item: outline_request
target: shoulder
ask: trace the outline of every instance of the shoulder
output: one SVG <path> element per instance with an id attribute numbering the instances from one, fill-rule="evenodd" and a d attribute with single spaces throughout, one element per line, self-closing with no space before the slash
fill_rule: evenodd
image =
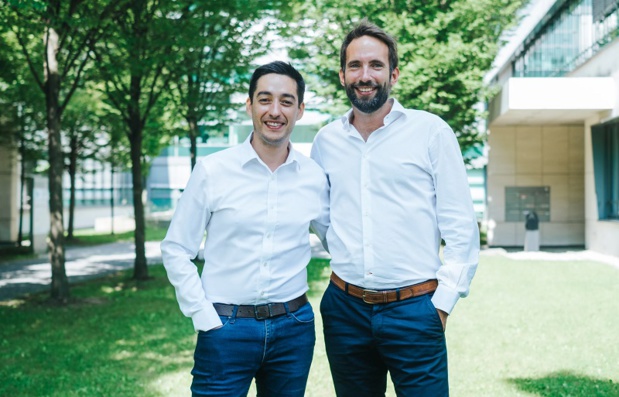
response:
<path id="1" fill-rule="evenodd" d="M 447 122 L 437 115 L 424 110 L 410 109 L 404 109 L 404 113 L 408 119 L 418 123 L 422 123 L 426 125 L 432 129 L 430 130 L 446 128 L 451 130 Z"/>
<path id="2" fill-rule="evenodd" d="M 208 155 L 203 157 L 198 160 L 197 164 L 204 166 L 212 167 L 213 166 L 226 164 L 230 162 L 235 161 L 240 158 L 242 150 L 241 144 L 236 146 L 230 147 Z"/>
<path id="3" fill-rule="evenodd" d="M 226 175 L 242 168 L 242 160 L 243 152 L 241 151 L 239 146 L 233 146 L 205 156 L 198 159 L 192 172 L 201 175 L 205 178 L 211 179 Z"/>
<path id="4" fill-rule="evenodd" d="M 301 171 L 317 175 L 324 175 L 324 172 L 320 166 L 312 159 L 306 156 L 297 150 L 293 149 L 295 154 L 295 158 L 299 165 Z"/>
<path id="5" fill-rule="evenodd" d="M 341 136 L 345 133 L 344 124 L 343 126 L 342 118 L 339 118 L 331 122 L 326 125 L 319 130 L 313 142 L 319 142 L 323 140 L 336 137 Z"/>

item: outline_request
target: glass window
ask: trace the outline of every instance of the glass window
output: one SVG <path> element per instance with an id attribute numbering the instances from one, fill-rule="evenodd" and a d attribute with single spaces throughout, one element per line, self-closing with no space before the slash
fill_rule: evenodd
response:
<path id="1" fill-rule="evenodd" d="M 598 212 L 598 217 L 600 220 L 611 219 L 619 219 L 619 120 L 615 120 L 610 122 L 597 125 L 592 127 L 592 139 L 594 170 L 595 189 L 597 198 Z"/>
<path id="2" fill-rule="evenodd" d="M 523 42 L 521 50 L 512 62 L 514 77 L 555 77 L 562 76 L 572 71 L 589 59 L 604 46 L 619 36 L 619 27 L 617 22 L 619 15 L 619 2 L 607 0 L 566 0 L 557 1 L 549 13 L 548 18 L 543 19 L 531 35 Z"/>

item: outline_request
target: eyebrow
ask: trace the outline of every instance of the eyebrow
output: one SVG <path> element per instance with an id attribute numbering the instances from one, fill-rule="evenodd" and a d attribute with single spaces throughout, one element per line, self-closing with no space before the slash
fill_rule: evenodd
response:
<path id="1" fill-rule="evenodd" d="M 367 62 L 372 65 L 378 64 L 383 65 L 387 64 L 383 61 L 378 59 L 373 59 Z M 360 60 L 354 59 L 346 63 L 347 67 L 348 66 L 356 64 L 360 64 L 362 63 Z"/>
<path id="2" fill-rule="evenodd" d="M 261 91 L 256 93 L 256 97 L 263 95 L 272 96 L 274 95 L 271 92 L 267 91 Z M 283 96 L 282 97 L 292 98 L 290 99 L 296 100 L 296 98 L 293 94 L 285 93 L 281 95 Z"/>

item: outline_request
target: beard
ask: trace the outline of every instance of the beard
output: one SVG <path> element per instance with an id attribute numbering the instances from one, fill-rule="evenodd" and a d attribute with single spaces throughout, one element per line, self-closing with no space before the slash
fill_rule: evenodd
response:
<path id="1" fill-rule="evenodd" d="M 374 112 L 383 106 L 389 97 L 390 87 L 386 84 L 380 85 L 369 83 L 361 83 L 357 84 L 349 84 L 345 86 L 346 93 L 353 106 L 363 113 L 370 114 Z M 369 87 L 376 88 L 375 95 L 371 98 L 358 98 L 355 89 L 359 87 Z"/>

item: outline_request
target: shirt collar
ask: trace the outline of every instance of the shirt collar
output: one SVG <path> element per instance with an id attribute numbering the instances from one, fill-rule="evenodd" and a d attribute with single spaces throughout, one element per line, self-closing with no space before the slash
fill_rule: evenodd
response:
<path id="1" fill-rule="evenodd" d="M 391 110 L 388 114 L 384 119 L 384 125 L 387 126 L 400 117 L 406 117 L 405 109 L 399 102 L 396 98 L 390 98 L 393 102 Z M 352 107 L 340 118 L 342 122 L 343 126 L 346 130 L 350 130 L 352 126 L 350 122 L 353 111 Z"/>
<path id="2" fill-rule="evenodd" d="M 253 131 L 245 140 L 240 146 L 240 154 L 239 158 L 241 162 L 241 166 L 245 165 L 252 161 L 262 162 L 251 144 L 251 140 L 253 136 Z M 296 165 L 296 169 L 299 169 L 300 165 L 295 151 L 293 147 L 291 141 L 288 144 L 288 155 L 286 161 L 281 165 L 286 165 L 294 163 Z"/>

